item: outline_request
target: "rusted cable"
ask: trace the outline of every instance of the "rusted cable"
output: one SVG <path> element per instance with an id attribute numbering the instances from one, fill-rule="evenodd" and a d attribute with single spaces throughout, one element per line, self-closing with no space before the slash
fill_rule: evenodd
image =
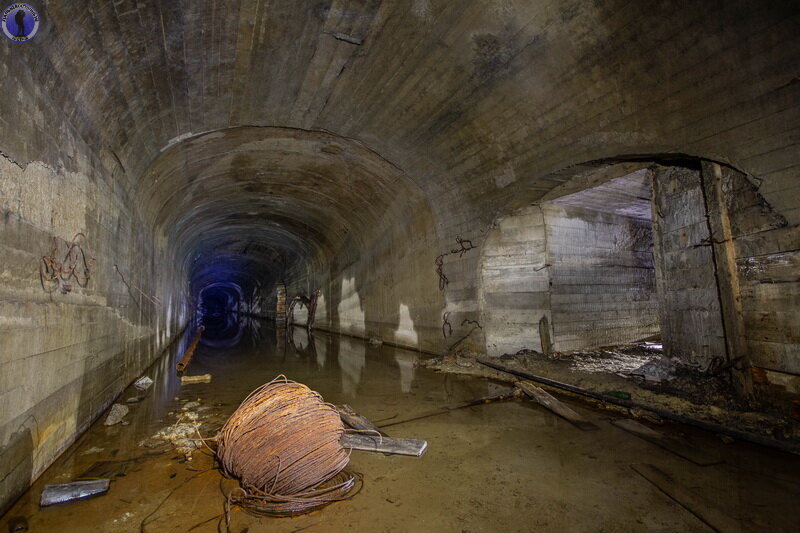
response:
<path id="1" fill-rule="evenodd" d="M 138 304 L 137 299 L 133 296 L 132 289 L 134 289 L 156 306 L 160 306 L 161 304 L 160 300 L 156 296 L 151 296 L 146 293 L 137 286 L 131 282 L 128 282 L 116 264 L 113 264 L 114 267 L 121 279 L 128 289 L 129 293 L 134 300 Z"/>
<path id="2" fill-rule="evenodd" d="M 459 244 L 460 248 L 451 250 L 451 254 L 459 254 L 459 257 L 463 256 L 464 253 L 475 248 L 471 240 L 463 239 L 459 236 L 457 236 L 455 241 Z"/>
<path id="3" fill-rule="evenodd" d="M 476 248 L 473 244 L 471 240 L 464 239 L 460 236 L 456 236 L 456 241 L 459 245 L 459 248 L 451 249 L 449 253 L 441 254 L 435 258 L 436 272 L 439 278 L 439 290 L 443 291 L 449 283 L 449 280 L 443 271 L 443 263 L 444 257 L 448 255 L 457 254 L 461 257 L 467 252 Z"/>
<path id="4" fill-rule="evenodd" d="M 449 283 L 449 280 L 446 276 L 443 271 L 443 258 L 448 254 L 441 254 L 435 259 L 435 263 L 437 267 L 436 272 L 439 277 L 439 290 L 442 292 Z"/>
<path id="5" fill-rule="evenodd" d="M 87 236 L 79 231 L 67 245 L 67 249 L 62 262 L 56 259 L 58 252 L 58 239 L 54 237 L 52 249 L 50 255 L 42 256 L 40 263 L 40 279 L 43 290 L 50 294 L 59 288 L 63 295 L 69 292 L 74 288 L 68 282 L 73 278 L 78 286 L 83 288 L 87 287 L 92 276 L 95 258 L 85 252 L 89 249 Z"/>
<path id="6" fill-rule="evenodd" d="M 279 376 L 272 381 L 255 390 L 242 403 L 225 424 L 219 434 L 217 455 L 224 473 L 239 479 L 241 484 L 241 495 L 230 493 L 229 501 L 256 515 L 289 516 L 304 513 L 352 496 L 359 480 L 358 476 L 344 472 L 350 457 L 338 440 L 345 431 L 336 407 L 324 402 L 321 396 L 304 385 L 289 380 L 284 376 Z"/>
<path id="7" fill-rule="evenodd" d="M 443 313 L 442 319 L 443 323 L 442 324 L 442 332 L 445 339 L 450 335 L 452 335 L 452 326 L 449 321 L 450 311 Z"/>
<path id="8" fill-rule="evenodd" d="M 449 347 L 448 351 L 451 352 L 460 344 L 470 336 L 474 332 L 478 329 L 482 329 L 482 327 L 478 321 L 465 318 L 461 324 L 462 327 L 468 324 L 472 324 L 473 326 L 471 330 L 467 334 L 462 337 Z"/>

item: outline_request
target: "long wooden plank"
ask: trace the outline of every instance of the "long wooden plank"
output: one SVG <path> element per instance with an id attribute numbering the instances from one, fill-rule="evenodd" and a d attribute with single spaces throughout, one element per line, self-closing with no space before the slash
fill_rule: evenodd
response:
<path id="1" fill-rule="evenodd" d="M 375 431 L 376 433 L 385 435 L 387 435 L 376 426 L 368 419 L 354 410 L 347 404 L 336 406 L 342 420 L 342 421 L 354 429 L 366 431 Z"/>
<path id="2" fill-rule="evenodd" d="M 565 419 L 583 431 L 598 430 L 599 427 L 585 418 L 532 382 L 528 381 L 519 381 L 515 384 L 531 398 L 541 405 L 557 415 Z"/>
<path id="3" fill-rule="evenodd" d="M 639 465 L 631 465 L 632 469 L 662 492 L 715 531 L 726 532 L 748 530 L 751 529 L 741 522 L 734 519 L 698 492 L 690 489 L 674 480 L 670 475 L 649 464 L 641 464 Z"/>
<path id="4" fill-rule="evenodd" d="M 612 424 L 630 433 L 662 448 L 691 462 L 700 466 L 707 466 L 721 464 L 722 460 L 703 450 L 694 446 L 686 440 L 675 437 L 665 435 L 631 419 L 612 420 Z"/>
<path id="5" fill-rule="evenodd" d="M 357 450 L 419 457 L 425 453 L 428 445 L 427 441 L 421 440 L 398 438 L 385 437 L 372 435 L 356 434 L 350 434 L 346 433 L 341 437 L 340 442 L 344 448 L 349 448 Z"/>

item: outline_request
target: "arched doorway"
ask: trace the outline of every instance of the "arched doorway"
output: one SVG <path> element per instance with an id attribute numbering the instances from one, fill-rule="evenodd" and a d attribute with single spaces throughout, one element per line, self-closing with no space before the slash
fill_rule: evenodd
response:
<path id="1" fill-rule="evenodd" d="M 787 301 L 800 293 L 797 280 L 780 266 L 800 261 L 788 242 L 794 234 L 783 216 L 768 205 L 749 176 L 723 165 L 689 158 L 680 160 L 612 161 L 581 165 L 572 176 L 560 175 L 564 183 L 543 197 L 498 219 L 482 250 L 480 301 L 488 354 L 496 356 L 525 349 L 540 352 L 565 352 L 644 340 L 660 333 L 665 354 L 707 372 L 727 372 L 741 391 L 751 390 L 751 379 L 780 384 L 788 392 L 798 389 L 799 344 L 771 324 L 791 323 L 781 317 L 797 316 Z M 791 296 L 780 296 L 767 285 L 780 281 Z"/>

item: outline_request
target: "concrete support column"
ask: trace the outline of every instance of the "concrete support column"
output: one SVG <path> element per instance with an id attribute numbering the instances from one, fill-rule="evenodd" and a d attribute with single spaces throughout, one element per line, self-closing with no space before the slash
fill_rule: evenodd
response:
<path id="1" fill-rule="evenodd" d="M 724 183 L 723 168 L 718 164 L 704 160 L 701 167 L 701 180 L 709 231 L 722 318 L 725 335 L 726 353 L 732 379 L 738 390 L 746 395 L 752 395 L 753 389 L 744 337 L 744 324 L 734 242 Z"/>

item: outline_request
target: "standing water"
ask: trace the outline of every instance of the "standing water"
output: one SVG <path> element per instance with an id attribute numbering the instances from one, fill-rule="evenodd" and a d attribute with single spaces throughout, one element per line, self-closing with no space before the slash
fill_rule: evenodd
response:
<path id="1" fill-rule="evenodd" d="M 233 507 L 226 523 L 225 498 L 238 484 L 220 474 L 206 445 L 187 455 L 175 447 L 187 442 L 159 439 L 196 418 L 200 432 L 188 438 L 210 438 L 251 391 L 281 373 L 316 390 L 331 404 L 348 404 L 378 425 L 405 420 L 440 407 L 485 396 L 507 386 L 474 377 L 442 374 L 416 367 L 419 353 L 388 346 L 373 346 L 359 339 L 293 328 L 287 330 L 259 321 L 232 322 L 226 318 L 223 325 L 207 329 L 186 375 L 212 374 L 211 382 L 183 386 L 174 369 L 194 333 L 190 332 L 146 372 L 155 382 L 145 393 L 130 386 L 117 401 L 132 399 L 123 423 L 105 427 L 105 414 L 57 460 L 3 518 L 0 528 L 26 522 L 30 531 L 176 532 L 255 531 L 602 531 L 708 531 L 706 508 L 715 509 L 745 530 L 791 531 L 800 521 L 800 461 L 797 457 L 742 443 L 725 444 L 715 436 L 680 426 L 664 426 L 663 431 L 682 432 L 695 444 L 720 457 L 724 464 L 700 467 L 608 424 L 609 414 L 571 403 L 572 408 L 602 427 L 599 431 L 584 432 L 527 400 L 485 404 L 394 425 L 386 429 L 390 436 L 428 440 L 428 451 L 420 459 L 353 451 L 349 468 L 364 475 L 364 488 L 353 498 L 295 518 L 258 518 Z M 101 497 L 40 509 L 38 503 L 44 485 L 93 478 L 112 478 L 110 490 Z M 664 493 L 633 470 L 632 465 L 652 464 L 701 503 L 686 506 L 686 495 Z"/>

